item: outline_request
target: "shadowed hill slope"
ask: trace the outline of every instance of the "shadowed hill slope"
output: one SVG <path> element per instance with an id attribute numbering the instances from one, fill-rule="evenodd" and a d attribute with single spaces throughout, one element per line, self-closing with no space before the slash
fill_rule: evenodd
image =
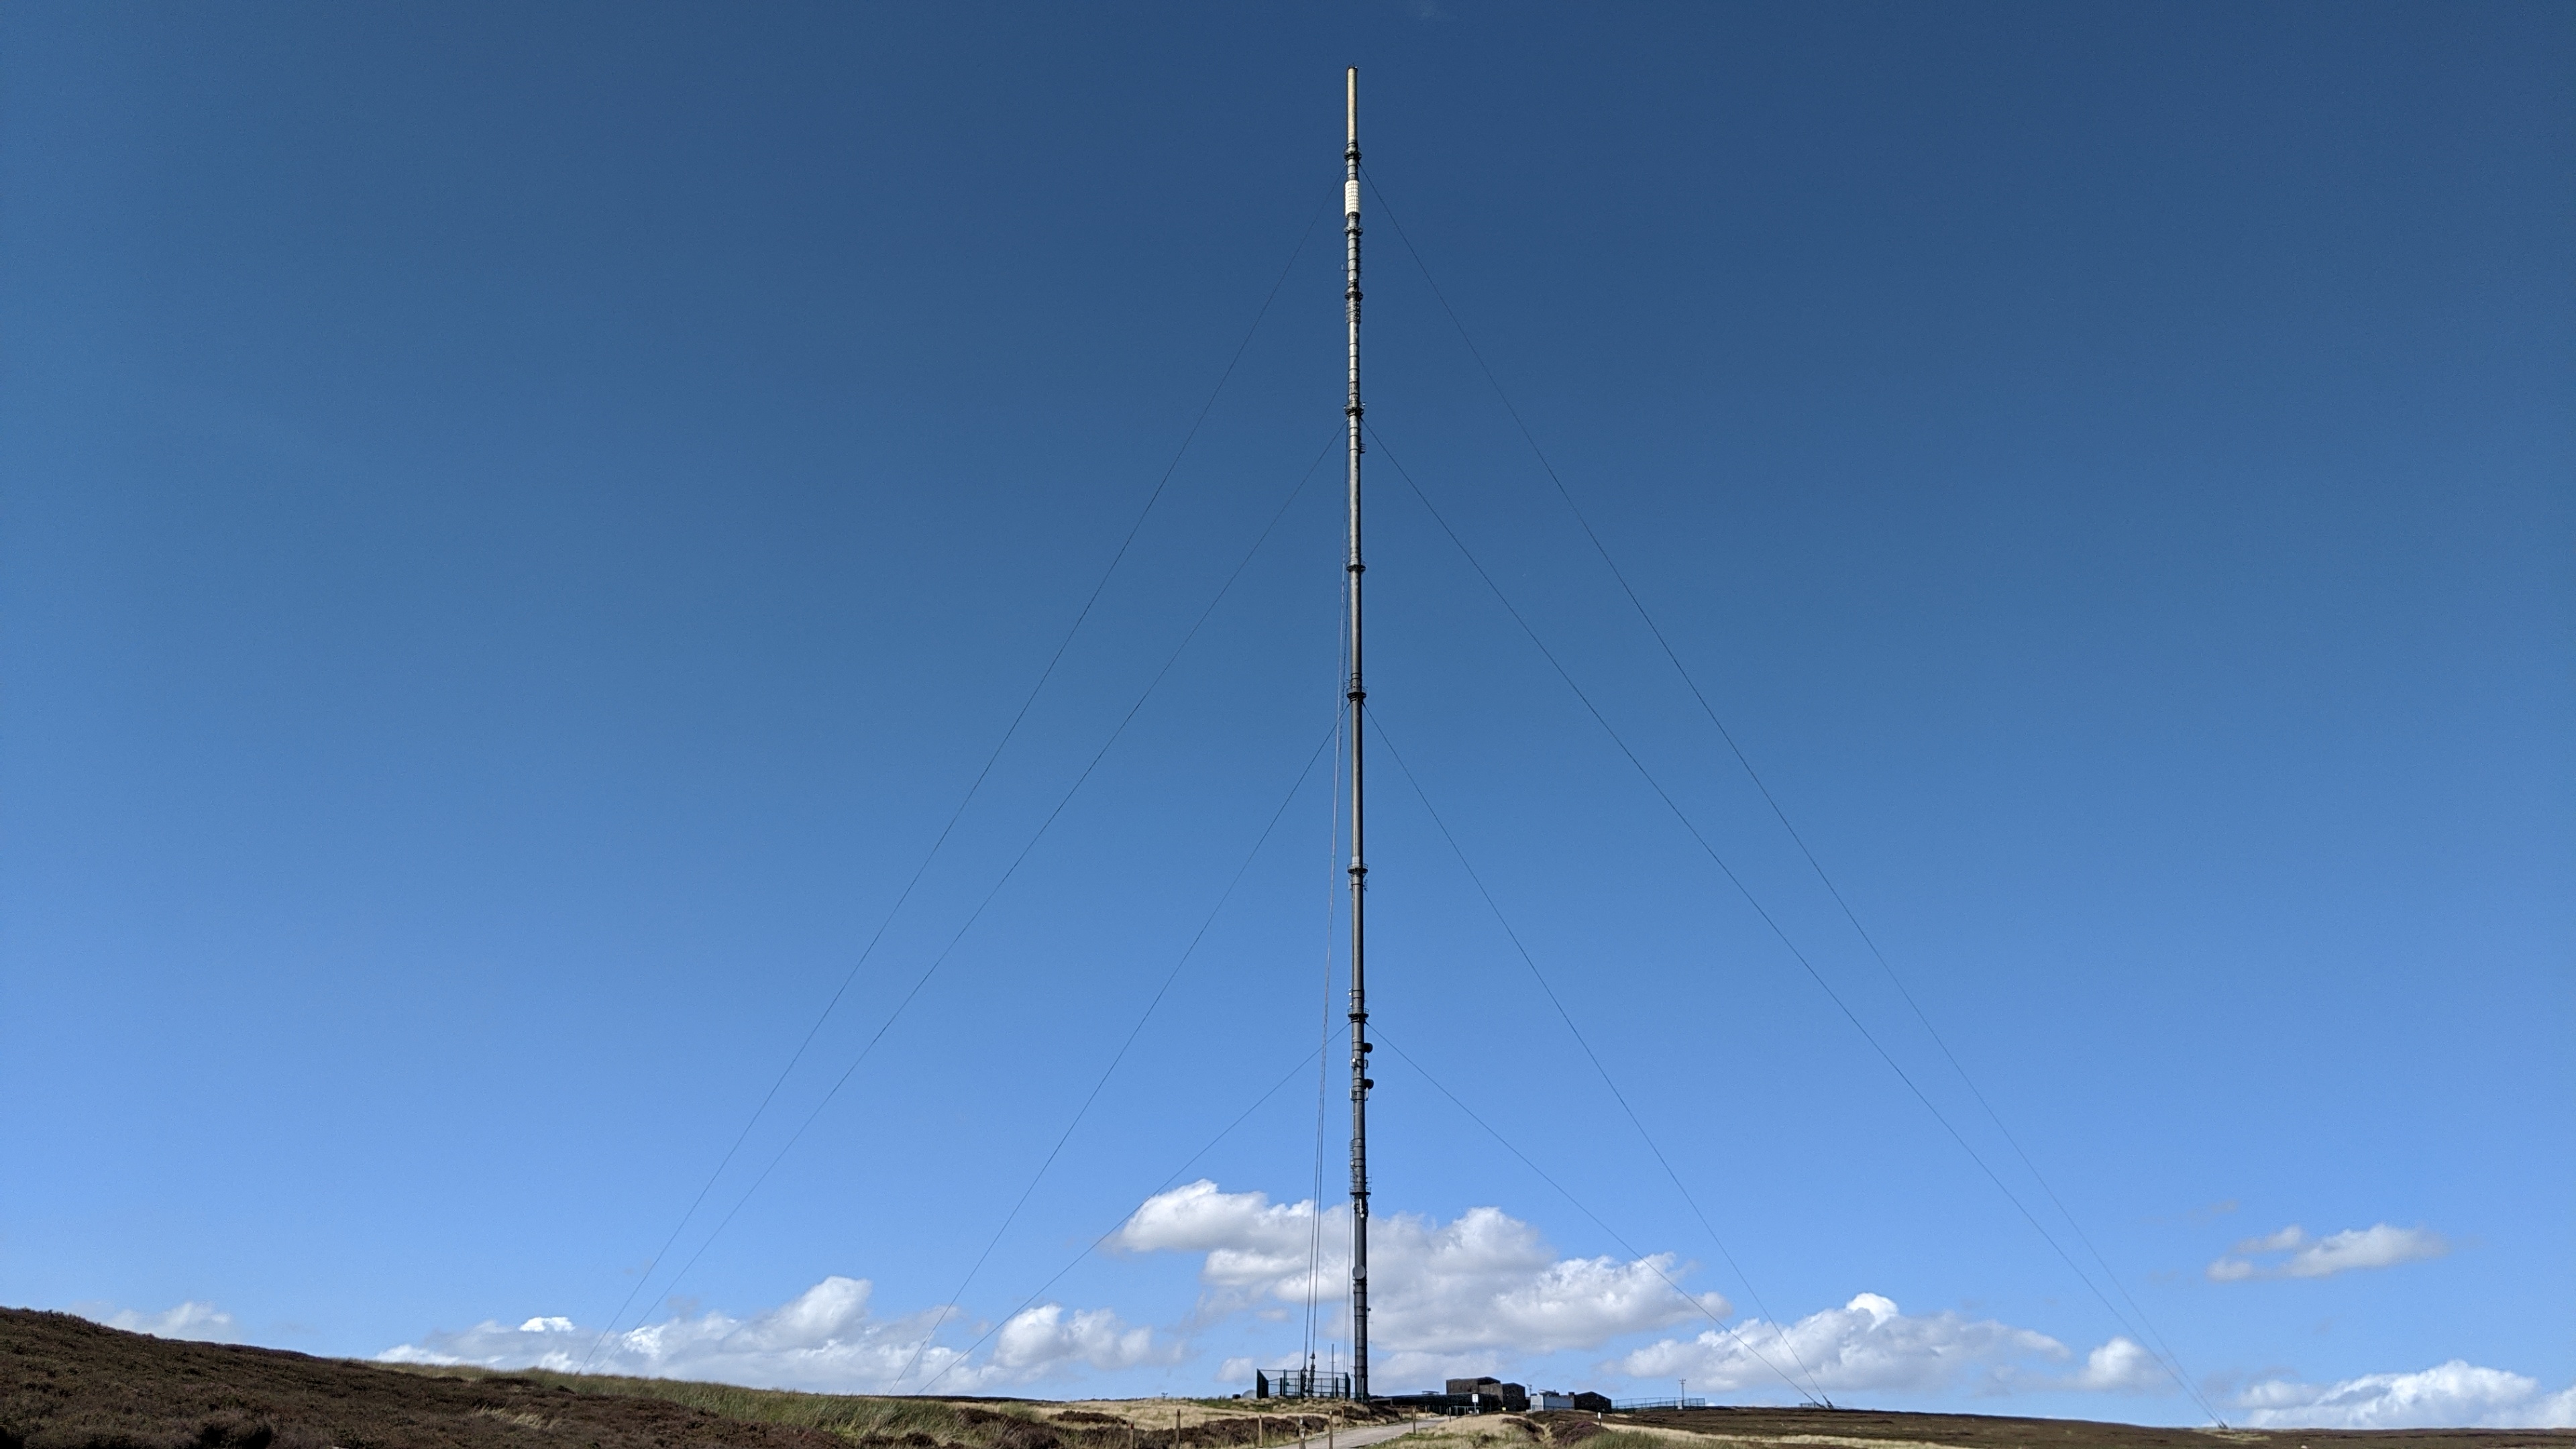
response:
<path id="1" fill-rule="evenodd" d="M 1250 1401 L 1045 1401 L 898 1398 L 796 1393 L 677 1381 L 387 1366 L 256 1348 L 154 1339 L 58 1314 L 0 1308 L 0 1449 L 413 1449 L 417 1446 L 523 1449 L 1100 1449 L 1254 1449 L 1325 1428 L 1320 1416 L 1297 1419 Z M 2075 1421 L 1838 1410 L 1712 1409 L 1630 1414 L 1501 1416 L 1428 1425 L 1418 1449 L 1733 1449 L 1827 1445 L 1850 1449 L 2234 1449 L 2576 1449 L 2576 1431 L 2238 1432 L 2151 1428 Z M 1402 1419 L 1403 1415 L 1342 1409 L 1340 1419 Z"/>
<path id="2" fill-rule="evenodd" d="M 1196 1401 L 1079 1405 L 1029 1401 L 868 1397 L 758 1390 L 718 1384 L 549 1373 L 423 1368 L 317 1358 L 279 1350 L 158 1339 L 55 1313 L 0 1308 L 0 1449 L 409 1449 L 431 1445 L 529 1449 L 635 1449 L 681 1445 L 734 1449 L 1216 1449 L 1274 1443 L 1297 1428 L 1291 1417 Z M 1309 1414 L 1305 1423 L 1320 1433 L 1325 1419 Z"/>
<path id="3" fill-rule="evenodd" d="M 587 1395 L 519 1377 L 439 1378 L 274 1350 L 162 1340 L 102 1327 L 67 1315 L 0 1309 L 0 1449 L 181 1449 L 411 1449 L 415 1446 L 528 1446 L 538 1441 L 610 1449 L 687 1444 L 742 1449 L 846 1449 L 846 1441 L 813 1429 L 737 1420 L 675 1402 Z"/>

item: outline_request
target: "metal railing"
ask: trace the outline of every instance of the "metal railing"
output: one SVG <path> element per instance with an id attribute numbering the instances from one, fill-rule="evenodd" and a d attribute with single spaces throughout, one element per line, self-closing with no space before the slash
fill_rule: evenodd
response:
<path id="1" fill-rule="evenodd" d="M 1264 1399 L 1347 1399 L 1351 1397 L 1352 1375 L 1348 1372 L 1321 1371 L 1310 1368 L 1291 1368 L 1256 1372 L 1255 1398 Z"/>

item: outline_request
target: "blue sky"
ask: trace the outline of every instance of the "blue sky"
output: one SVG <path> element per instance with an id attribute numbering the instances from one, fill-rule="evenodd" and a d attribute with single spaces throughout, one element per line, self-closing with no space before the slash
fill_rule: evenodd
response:
<path id="1" fill-rule="evenodd" d="M 1526 964 L 1400 773 L 1372 776 L 1373 993 L 1379 1052 L 1380 1389 L 1472 1369 L 1562 1388 L 1993 1409 L 2177 1422 L 2532 1421 L 2576 1413 L 2570 787 L 2571 13 L 2553 6 L 1544 7 L 12 7 L 2 16 L 0 903 L 0 1301 L 316 1352 L 598 1362 L 767 1382 L 1028 1392 L 1225 1392 L 1302 1345 L 1332 888 L 1329 755 L 1337 617 L 1338 238 L 1341 66 L 1361 65 L 1368 171 L 1372 709 L 1525 948 Z M 1881 969 L 1736 764 L 1567 510 L 1570 495 L 1887 959 Z M 1815 970 L 1800 968 L 1496 601 L 1462 544 Z M 1133 526 L 1134 540 L 918 887 L 892 909 Z M 1646 1136 L 1548 1004 L 1543 972 Z M 1560 477 L 1559 495 L 1440 298 Z"/>

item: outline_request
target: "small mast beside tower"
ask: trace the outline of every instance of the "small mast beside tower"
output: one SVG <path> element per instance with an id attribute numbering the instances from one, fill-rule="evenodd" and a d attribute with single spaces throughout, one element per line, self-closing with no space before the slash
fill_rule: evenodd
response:
<path id="1" fill-rule="evenodd" d="M 1346 72 L 1345 226 L 1346 246 L 1346 316 L 1348 329 L 1346 614 L 1349 675 L 1346 687 L 1350 823 L 1349 901 L 1350 905 L 1351 1153 L 1352 1254 L 1350 1288 L 1353 1351 L 1350 1394 L 1362 1402 L 1369 1400 L 1368 1277 L 1369 1196 L 1366 1147 L 1366 1105 L 1370 1087 L 1365 984 L 1365 884 L 1363 754 L 1365 718 L 1362 641 L 1362 494 L 1363 412 L 1360 365 L 1361 178 L 1356 116 L 1357 67 Z"/>

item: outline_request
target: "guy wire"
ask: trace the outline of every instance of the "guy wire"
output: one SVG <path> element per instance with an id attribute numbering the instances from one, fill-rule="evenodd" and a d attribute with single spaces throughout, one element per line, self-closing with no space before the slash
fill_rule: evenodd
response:
<path id="1" fill-rule="evenodd" d="M 943 1303 L 903 1371 L 893 1381 L 898 1385 L 913 1371 L 952 1308 L 964 1294 L 1101 1093 L 1229 901 L 1311 774 L 1312 766 L 1339 732 L 1338 720 L 1318 742 L 1237 869 L 1095 1082 L 954 1293 Z"/>
<path id="2" fill-rule="evenodd" d="M 997 1321 L 922 1385 L 921 1394 L 927 1395 L 947 1374 L 1031 1306 L 1070 1271 L 1115 1237 L 1135 1213 L 1132 1208 L 1107 1230 L 1100 1234 L 1015 1307 L 1010 1314 Z M 1147 1200 L 1167 1190 L 1205 1156 L 1301 1073 L 1311 1056 L 1300 1060 L 1148 1194 Z M 1333 1041 L 1327 1040 L 1318 1051 L 1328 1054 Z"/>
<path id="3" fill-rule="evenodd" d="M 1346 698 L 1336 708 L 1336 753 L 1333 769 L 1333 797 L 1328 808 L 1329 822 L 1325 879 L 1325 932 L 1321 963 L 1319 1041 L 1327 1046 L 1333 1038 L 1334 971 L 1342 895 L 1341 838 L 1342 773 L 1347 752 L 1342 732 L 1351 726 L 1350 714 Z M 1324 1154 L 1331 1064 L 1323 1046 L 1319 1048 L 1311 1196 L 1318 1209 L 1310 1220 L 1309 1270 L 1307 1274 L 1299 1369 L 1312 1370 L 1321 1257 Z M 1347 593 L 1337 588 L 1336 665 L 1333 693 L 1339 697 L 1348 674 Z"/>
<path id="4" fill-rule="evenodd" d="M 649 1260 L 633 1287 L 586 1352 L 578 1371 L 585 1370 L 740 1150 L 913 893 L 1032 708 L 1135 541 L 1240 362 L 1329 204 L 1329 198 L 1309 219 L 1290 256 L 1133 523 L 999 739 L 873 934 L 659 1249 Z"/>
<path id="5" fill-rule="evenodd" d="M 1954 1072 L 2156 1343 L 2178 1381 L 2182 1378 L 2179 1356 L 2071 1212 L 1925 1012 L 1746 755 L 1598 535 L 1450 303 L 1378 185 L 1363 173 L 1411 258 L 1541 468 L 1671 666 L 1859 938 Z M 2206 1410 L 2211 1406 L 2196 1393 L 2192 1395 Z"/>
<path id="6" fill-rule="evenodd" d="M 682 1280 L 796 1145 L 945 963 L 1038 845 L 1154 693 L 1235 584 L 1332 446 L 1328 441 L 1228 577 L 1089 761 L 1003 872 L 853 1060 L 665 1288 L 666 1293 Z"/>
<path id="7" fill-rule="evenodd" d="M 1382 1031 L 1379 1038 L 1465 1115 L 1611 1237 L 1636 1262 L 1646 1265 L 1671 1289 L 1796 1393 L 1810 1393 L 1741 1336 L 1732 1326 L 1708 1309 L 1704 1303 L 1689 1293 L 1553 1177 L 1492 1126 Z"/>
<path id="8" fill-rule="evenodd" d="M 1949 1119 L 1853 1011 L 1753 893 L 1569 673 L 1393 455 L 1373 425 L 1369 431 L 1407 486 L 1526 636 L 1649 787 L 1766 926 L 1880 1058 L 2096 1298 L 2134 1341 L 2144 1337 Z M 2158 1360 L 2169 1376 L 2215 1420 L 2225 1422 L 2174 1365 Z"/>
<path id="9" fill-rule="evenodd" d="M 1825 1403 L 1830 1401 L 1788 1336 L 1780 1319 L 1772 1313 L 1711 1222 L 1571 1016 L 1485 883 L 1372 710 L 1366 716 L 1419 800 L 1552 1007 L 1663 1170 L 1766 1320 L 1771 1322 L 1791 1360 L 1809 1380 L 1804 1392 Z"/>

